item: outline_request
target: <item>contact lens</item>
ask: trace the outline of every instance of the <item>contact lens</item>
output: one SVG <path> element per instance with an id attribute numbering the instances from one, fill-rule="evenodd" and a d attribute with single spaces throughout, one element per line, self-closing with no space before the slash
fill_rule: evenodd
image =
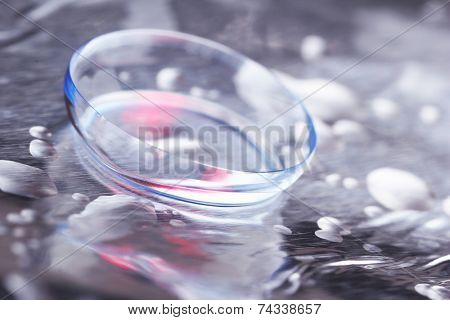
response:
<path id="1" fill-rule="evenodd" d="M 81 147 L 88 155 L 88 160 L 103 175 L 129 192 L 145 195 L 157 194 L 188 202 L 216 206 L 241 206 L 260 202 L 277 195 L 297 180 L 307 167 L 315 148 L 316 139 L 312 121 L 297 97 L 287 90 L 269 70 L 239 53 L 217 43 L 191 35 L 168 31 L 139 29 L 119 31 L 100 36 L 90 41 L 74 53 L 69 65 L 65 80 L 65 96 L 70 117 L 77 132 Z"/>

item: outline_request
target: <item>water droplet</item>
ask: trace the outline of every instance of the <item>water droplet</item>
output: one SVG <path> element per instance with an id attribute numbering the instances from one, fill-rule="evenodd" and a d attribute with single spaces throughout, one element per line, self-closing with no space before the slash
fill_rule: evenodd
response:
<path id="1" fill-rule="evenodd" d="M 334 174 L 330 174 L 325 177 L 325 182 L 331 186 L 336 187 L 340 183 L 341 179 L 341 175 L 336 173 L 332 173 Z"/>
<path id="2" fill-rule="evenodd" d="M 283 72 L 275 71 L 276 74 L 285 86 L 300 97 L 308 97 L 308 103 L 315 107 L 310 109 L 311 114 L 316 118 L 326 122 L 334 122 L 340 119 L 346 118 L 350 118 L 356 114 L 358 110 L 358 100 L 355 94 L 347 87 L 335 81 L 331 82 L 326 79 L 322 79 L 318 78 L 314 79 L 297 79 Z"/>
<path id="3" fill-rule="evenodd" d="M 6 77 L 2 76 L 0 76 L 0 85 L 5 85 L 9 83 L 10 83 L 10 79 Z"/>
<path id="4" fill-rule="evenodd" d="M 77 201 L 85 202 L 89 202 L 89 197 L 81 193 L 73 193 L 72 195 L 72 199 L 76 200 Z"/>
<path id="5" fill-rule="evenodd" d="M 380 215 L 384 213 L 385 212 L 381 207 L 377 206 L 366 206 L 363 210 L 365 214 L 369 217 L 375 217 Z"/>
<path id="6" fill-rule="evenodd" d="M 366 180 L 368 190 L 372 197 L 384 206 L 391 209 L 398 210 L 407 209 L 424 210 L 430 207 L 431 197 L 430 192 L 425 182 L 415 175 L 409 172 L 392 168 L 380 168 L 369 173 Z"/>
<path id="7" fill-rule="evenodd" d="M 447 198 L 443 200 L 442 204 L 442 208 L 444 212 L 448 215 L 450 215 L 450 197 L 447 197 Z"/>
<path id="8" fill-rule="evenodd" d="M 131 79 L 131 76 L 129 72 L 125 71 L 121 71 L 118 75 L 119 80 L 126 83 L 127 82 Z"/>
<path id="9" fill-rule="evenodd" d="M 350 177 L 347 177 L 343 179 L 342 183 L 344 187 L 345 188 L 351 190 L 356 188 L 360 185 L 359 184 L 358 180 L 355 179 Z"/>
<path id="10" fill-rule="evenodd" d="M 326 49 L 326 43 L 325 39 L 319 36 L 315 35 L 307 35 L 303 40 L 300 47 L 300 52 L 303 60 L 308 61 L 313 61 L 318 59 L 322 57 Z"/>
<path id="11" fill-rule="evenodd" d="M 19 224 L 23 222 L 23 221 L 22 217 L 18 214 L 16 213 L 8 213 L 5 218 L 8 223 L 15 224 Z"/>
<path id="12" fill-rule="evenodd" d="M 29 215 L 27 210 L 30 210 L 28 209 L 23 209 L 20 214 L 16 213 L 9 213 L 6 217 L 6 221 L 12 224 L 26 224 L 30 223 L 34 221 L 34 215 Z M 25 212 L 25 214 L 22 214 L 22 212 Z"/>
<path id="13" fill-rule="evenodd" d="M 366 136 L 366 130 L 361 124 L 351 120 L 342 119 L 344 120 L 339 120 L 334 123 L 332 127 L 332 132 L 333 130 L 334 135 L 342 138 L 348 141 L 358 141 L 363 140 Z"/>
<path id="14" fill-rule="evenodd" d="M 183 227 L 187 224 L 183 221 L 178 219 L 171 219 L 169 222 L 170 225 L 176 227 Z"/>
<path id="15" fill-rule="evenodd" d="M 5 160 L 0 160 L 0 190 L 4 192 L 31 198 L 41 198 L 51 196 L 58 193 L 55 185 L 43 170 L 16 162 Z"/>
<path id="16" fill-rule="evenodd" d="M 35 250 L 39 249 L 41 246 L 41 241 L 38 239 L 29 239 L 28 243 L 28 247 Z"/>
<path id="17" fill-rule="evenodd" d="M 23 228 L 19 227 L 12 229 L 12 233 L 13 237 L 17 238 L 21 238 L 25 236 L 26 232 L 27 231 Z"/>
<path id="18" fill-rule="evenodd" d="M 323 230 L 335 231 L 339 232 L 342 228 L 342 223 L 337 219 L 332 217 L 326 216 L 318 219 L 317 222 L 318 227 Z"/>
<path id="19" fill-rule="evenodd" d="M 376 117 L 382 120 L 389 120 L 395 117 L 398 113 L 398 105 L 393 101 L 388 99 L 382 98 L 377 98 L 372 100 L 370 104 L 371 106 L 372 111 Z"/>
<path id="20" fill-rule="evenodd" d="M 156 77 L 156 83 L 159 89 L 164 90 L 170 91 L 175 90 L 180 81 L 181 77 L 181 72 L 179 69 L 175 68 L 164 68 L 159 71 Z"/>
<path id="21" fill-rule="evenodd" d="M 286 235 L 292 235 L 292 230 L 287 227 L 283 225 L 274 225 L 273 228 L 274 231 L 281 234 Z"/>
<path id="22" fill-rule="evenodd" d="M 36 158 L 51 158 L 55 157 L 56 153 L 56 151 L 52 144 L 49 143 L 45 141 L 35 139 L 30 142 L 29 149 L 29 151 L 32 156 Z"/>
<path id="23" fill-rule="evenodd" d="M 383 251 L 377 246 L 370 244 L 364 244 L 363 247 L 365 250 L 371 253 L 379 253 Z"/>
<path id="24" fill-rule="evenodd" d="M 21 216 L 26 222 L 30 223 L 34 221 L 36 217 L 36 211 L 32 209 L 27 208 L 22 210 L 21 210 L 20 214 Z"/>
<path id="25" fill-rule="evenodd" d="M 207 92 L 207 96 L 209 99 L 216 100 L 220 97 L 220 91 L 215 89 L 211 89 L 213 90 L 208 90 Z"/>
<path id="26" fill-rule="evenodd" d="M 45 140 L 47 140 L 51 138 L 52 136 L 52 132 L 51 134 L 50 130 L 43 126 L 34 126 L 29 129 L 29 131 L 30 135 L 38 139 Z"/>
<path id="27" fill-rule="evenodd" d="M 419 114 L 420 120 L 425 124 L 430 125 L 435 123 L 439 120 L 440 116 L 440 110 L 436 107 L 432 105 L 425 105 L 420 109 Z"/>
<path id="28" fill-rule="evenodd" d="M 199 97 L 203 97 L 205 94 L 205 90 L 199 87 L 193 87 L 190 89 L 190 93 L 192 96 Z"/>
<path id="29" fill-rule="evenodd" d="M 0 224 L 0 236 L 4 235 L 6 234 L 8 230 L 5 226 Z"/>
<path id="30" fill-rule="evenodd" d="M 327 241 L 339 243 L 343 241 L 343 239 L 341 235 L 335 231 L 323 230 L 317 230 L 316 232 L 315 230 L 315 235 L 320 238 Z"/>
<path id="31" fill-rule="evenodd" d="M 27 250 L 27 249 L 24 243 L 20 242 L 13 242 L 10 247 L 11 252 L 16 255 L 18 256 L 22 256 L 26 254 Z"/>

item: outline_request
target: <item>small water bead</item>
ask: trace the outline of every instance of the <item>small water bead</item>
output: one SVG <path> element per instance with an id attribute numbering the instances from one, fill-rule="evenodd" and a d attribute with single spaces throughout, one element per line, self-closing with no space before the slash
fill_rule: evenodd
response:
<path id="1" fill-rule="evenodd" d="M 19 227 L 12 229 L 12 233 L 13 237 L 17 238 L 21 238 L 25 236 L 26 234 L 26 230 L 23 228 Z"/>
<path id="2" fill-rule="evenodd" d="M 442 204 L 442 208 L 444 212 L 448 215 L 450 215 L 450 197 L 447 197 L 447 198 L 443 200 Z"/>
<path id="3" fill-rule="evenodd" d="M 292 235 L 292 230 L 287 227 L 283 225 L 274 225 L 273 228 L 274 231 L 280 234 L 287 235 Z"/>
<path id="4" fill-rule="evenodd" d="M 342 228 L 342 223 L 337 219 L 332 217 L 326 216 L 318 219 L 317 222 L 318 227 L 323 230 L 327 230 L 340 231 Z"/>
<path id="5" fill-rule="evenodd" d="M 363 210 L 365 214 L 369 217 L 375 217 L 380 215 L 384 213 L 385 212 L 381 207 L 372 205 L 370 206 L 366 206 Z"/>
<path id="6" fill-rule="evenodd" d="M 51 138 L 52 136 L 52 134 L 50 130 L 43 126 L 34 126 L 29 129 L 29 133 L 32 137 L 43 140 L 47 140 Z"/>
<path id="7" fill-rule="evenodd" d="M 35 220 L 37 212 L 35 210 L 28 208 L 21 210 L 20 214 L 24 220 L 28 222 L 29 223 L 33 222 Z"/>
<path id="8" fill-rule="evenodd" d="M 425 105 L 420 109 L 419 113 L 419 117 L 421 121 L 425 124 L 430 125 L 435 124 L 439 119 L 441 115 L 440 110 L 436 107 L 432 105 Z"/>
<path id="9" fill-rule="evenodd" d="M 90 201 L 89 197 L 81 193 L 73 193 L 72 195 L 72 199 L 77 200 L 75 201 L 88 202 Z"/>
<path id="10" fill-rule="evenodd" d="M 13 161 L 4 160 L 0 160 L 0 190 L 4 192 L 31 198 L 41 198 L 56 195 L 58 192 L 54 183 L 43 170 Z"/>
<path id="11" fill-rule="evenodd" d="M 210 99 L 215 100 L 219 98 L 220 96 L 220 91 L 215 89 L 212 89 L 207 91 L 207 97 Z"/>
<path id="12" fill-rule="evenodd" d="M 367 133 L 363 125 L 355 121 L 351 120 L 344 119 L 336 121 L 333 125 L 332 130 L 334 135 L 342 138 L 348 141 L 358 141 L 364 139 Z"/>
<path id="13" fill-rule="evenodd" d="M 381 120 L 389 120 L 394 118 L 398 113 L 398 106 L 394 101 L 384 98 L 374 98 L 370 103 L 371 108 L 374 115 Z"/>
<path id="14" fill-rule="evenodd" d="M 22 256 L 26 254 L 27 250 L 26 246 L 24 243 L 16 241 L 17 242 L 13 242 L 10 247 L 10 251 L 14 254 L 18 256 Z"/>
<path id="15" fill-rule="evenodd" d="M 10 213 L 6 215 L 6 221 L 12 224 L 26 224 L 30 223 L 34 221 L 34 216 L 22 215 L 23 214 L 14 213 Z"/>
<path id="16" fill-rule="evenodd" d="M 383 251 L 377 246 L 370 244 L 364 244 L 363 247 L 365 250 L 371 253 L 379 253 Z"/>
<path id="17" fill-rule="evenodd" d="M 170 225 L 174 227 L 182 227 L 186 226 L 186 223 L 184 221 L 177 219 L 171 219 L 169 222 Z"/>
<path id="18" fill-rule="evenodd" d="M 330 82 L 330 80 L 318 78 L 314 79 L 298 79 L 282 72 L 275 71 L 276 74 L 285 86 L 299 96 L 308 100 L 308 104 L 315 106 L 310 111 L 314 117 L 326 122 L 334 122 L 341 119 L 353 117 L 358 111 L 358 105 L 359 105 L 357 97 L 353 91 L 347 87 L 335 81 Z"/>
<path id="19" fill-rule="evenodd" d="M 203 88 L 197 87 L 192 87 L 190 90 L 190 94 L 193 96 L 197 97 L 201 97 L 205 96 L 205 90 Z"/>
<path id="20" fill-rule="evenodd" d="M 334 174 L 330 174 L 325 177 L 325 182 L 331 186 L 333 187 L 337 187 L 339 184 L 342 178 L 340 174 L 336 173 L 332 173 Z"/>
<path id="21" fill-rule="evenodd" d="M 2 76 L 0 76 L 0 85 L 5 85 L 10 83 L 10 79 L 6 77 Z"/>
<path id="22" fill-rule="evenodd" d="M 56 154 L 56 150 L 53 146 L 53 145 L 47 142 L 42 140 L 35 139 L 30 142 L 29 149 L 29 151 L 32 156 L 36 158 L 54 158 Z"/>
<path id="23" fill-rule="evenodd" d="M 166 90 L 168 91 L 175 90 L 179 84 L 182 75 L 181 71 L 177 68 L 168 67 L 168 68 L 161 69 L 158 73 L 156 77 L 156 83 L 158 88 L 162 90 Z"/>
<path id="24" fill-rule="evenodd" d="M 342 183 L 344 188 L 345 188 L 350 190 L 355 189 L 359 186 L 359 182 L 355 178 L 347 177 L 343 179 Z"/>
<path id="25" fill-rule="evenodd" d="M 318 59 L 322 57 L 326 49 L 326 43 L 325 39 L 319 36 L 315 35 L 307 35 L 302 41 L 300 48 L 300 52 L 303 60 L 308 61 L 313 61 Z"/>
<path id="26" fill-rule="evenodd" d="M 368 174 L 366 181 L 368 190 L 372 197 L 384 206 L 394 210 L 410 209 L 421 210 L 425 210 L 430 207 L 431 201 L 431 194 L 425 182 L 420 178 L 409 172 L 397 169 L 384 167 L 374 170 Z"/>
<path id="27" fill-rule="evenodd" d="M 118 79 L 121 81 L 126 83 L 127 82 L 131 79 L 131 74 L 129 72 L 125 71 L 121 71 L 118 75 Z"/>
<path id="28" fill-rule="evenodd" d="M 29 242 L 28 240 L 27 244 L 30 249 L 36 250 L 40 248 L 41 248 L 42 242 L 38 239 L 29 239 Z"/>
<path id="29" fill-rule="evenodd" d="M 341 235 L 335 231 L 323 230 L 317 230 L 316 232 L 315 230 L 315 235 L 320 238 L 327 241 L 339 243 L 343 241 L 343 239 Z"/>
<path id="30" fill-rule="evenodd" d="M 8 213 L 5 218 L 5 219 L 8 223 L 15 224 L 21 223 L 23 219 L 22 218 L 18 213 Z"/>

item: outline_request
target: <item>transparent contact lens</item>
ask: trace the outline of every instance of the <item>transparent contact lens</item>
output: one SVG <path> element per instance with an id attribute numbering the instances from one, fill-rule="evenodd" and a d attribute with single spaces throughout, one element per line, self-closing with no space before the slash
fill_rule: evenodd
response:
<path id="1" fill-rule="evenodd" d="M 119 31 L 103 35 L 90 41 L 76 52 L 71 59 L 65 79 L 65 95 L 70 117 L 79 135 L 80 144 L 88 155 L 88 160 L 100 172 L 126 190 L 143 195 L 157 194 L 192 203 L 219 206 L 239 206 L 257 203 L 275 196 L 295 182 L 306 169 L 316 146 L 316 137 L 311 119 L 297 97 L 287 90 L 269 70 L 246 57 L 220 44 L 194 36 L 175 32 L 139 29 Z"/>

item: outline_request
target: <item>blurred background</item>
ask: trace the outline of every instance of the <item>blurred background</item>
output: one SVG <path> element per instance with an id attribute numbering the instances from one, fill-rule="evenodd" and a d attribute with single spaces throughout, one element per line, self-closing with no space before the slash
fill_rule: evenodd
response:
<path id="1" fill-rule="evenodd" d="M 384 299 L 450 299 L 450 167 L 450 6 L 444 1 L 424 0 L 380 1 L 222 0 L 76 0 L 0 0 L 0 176 L 0 261 L 0 296 L 10 299 L 148 299 L 183 298 Z M 63 99 L 63 76 L 73 50 L 95 36 L 123 28 L 153 28 L 182 31 L 215 40 L 243 53 L 276 72 L 289 88 L 302 96 L 315 93 L 304 102 L 315 118 L 319 139 L 318 150 L 311 170 L 271 206 L 247 208 L 235 215 L 218 210 L 213 214 L 224 219 L 208 219 L 210 210 L 156 202 L 144 209 L 133 197 L 117 195 L 86 172 L 73 148 L 71 131 Z M 137 207 L 139 212 L 87 245 L 85 240 Z M 332 217 L 342 228 L 338 230 L 319 218 Z M 41 169 L 36 171 L 15 162 Z"/>

